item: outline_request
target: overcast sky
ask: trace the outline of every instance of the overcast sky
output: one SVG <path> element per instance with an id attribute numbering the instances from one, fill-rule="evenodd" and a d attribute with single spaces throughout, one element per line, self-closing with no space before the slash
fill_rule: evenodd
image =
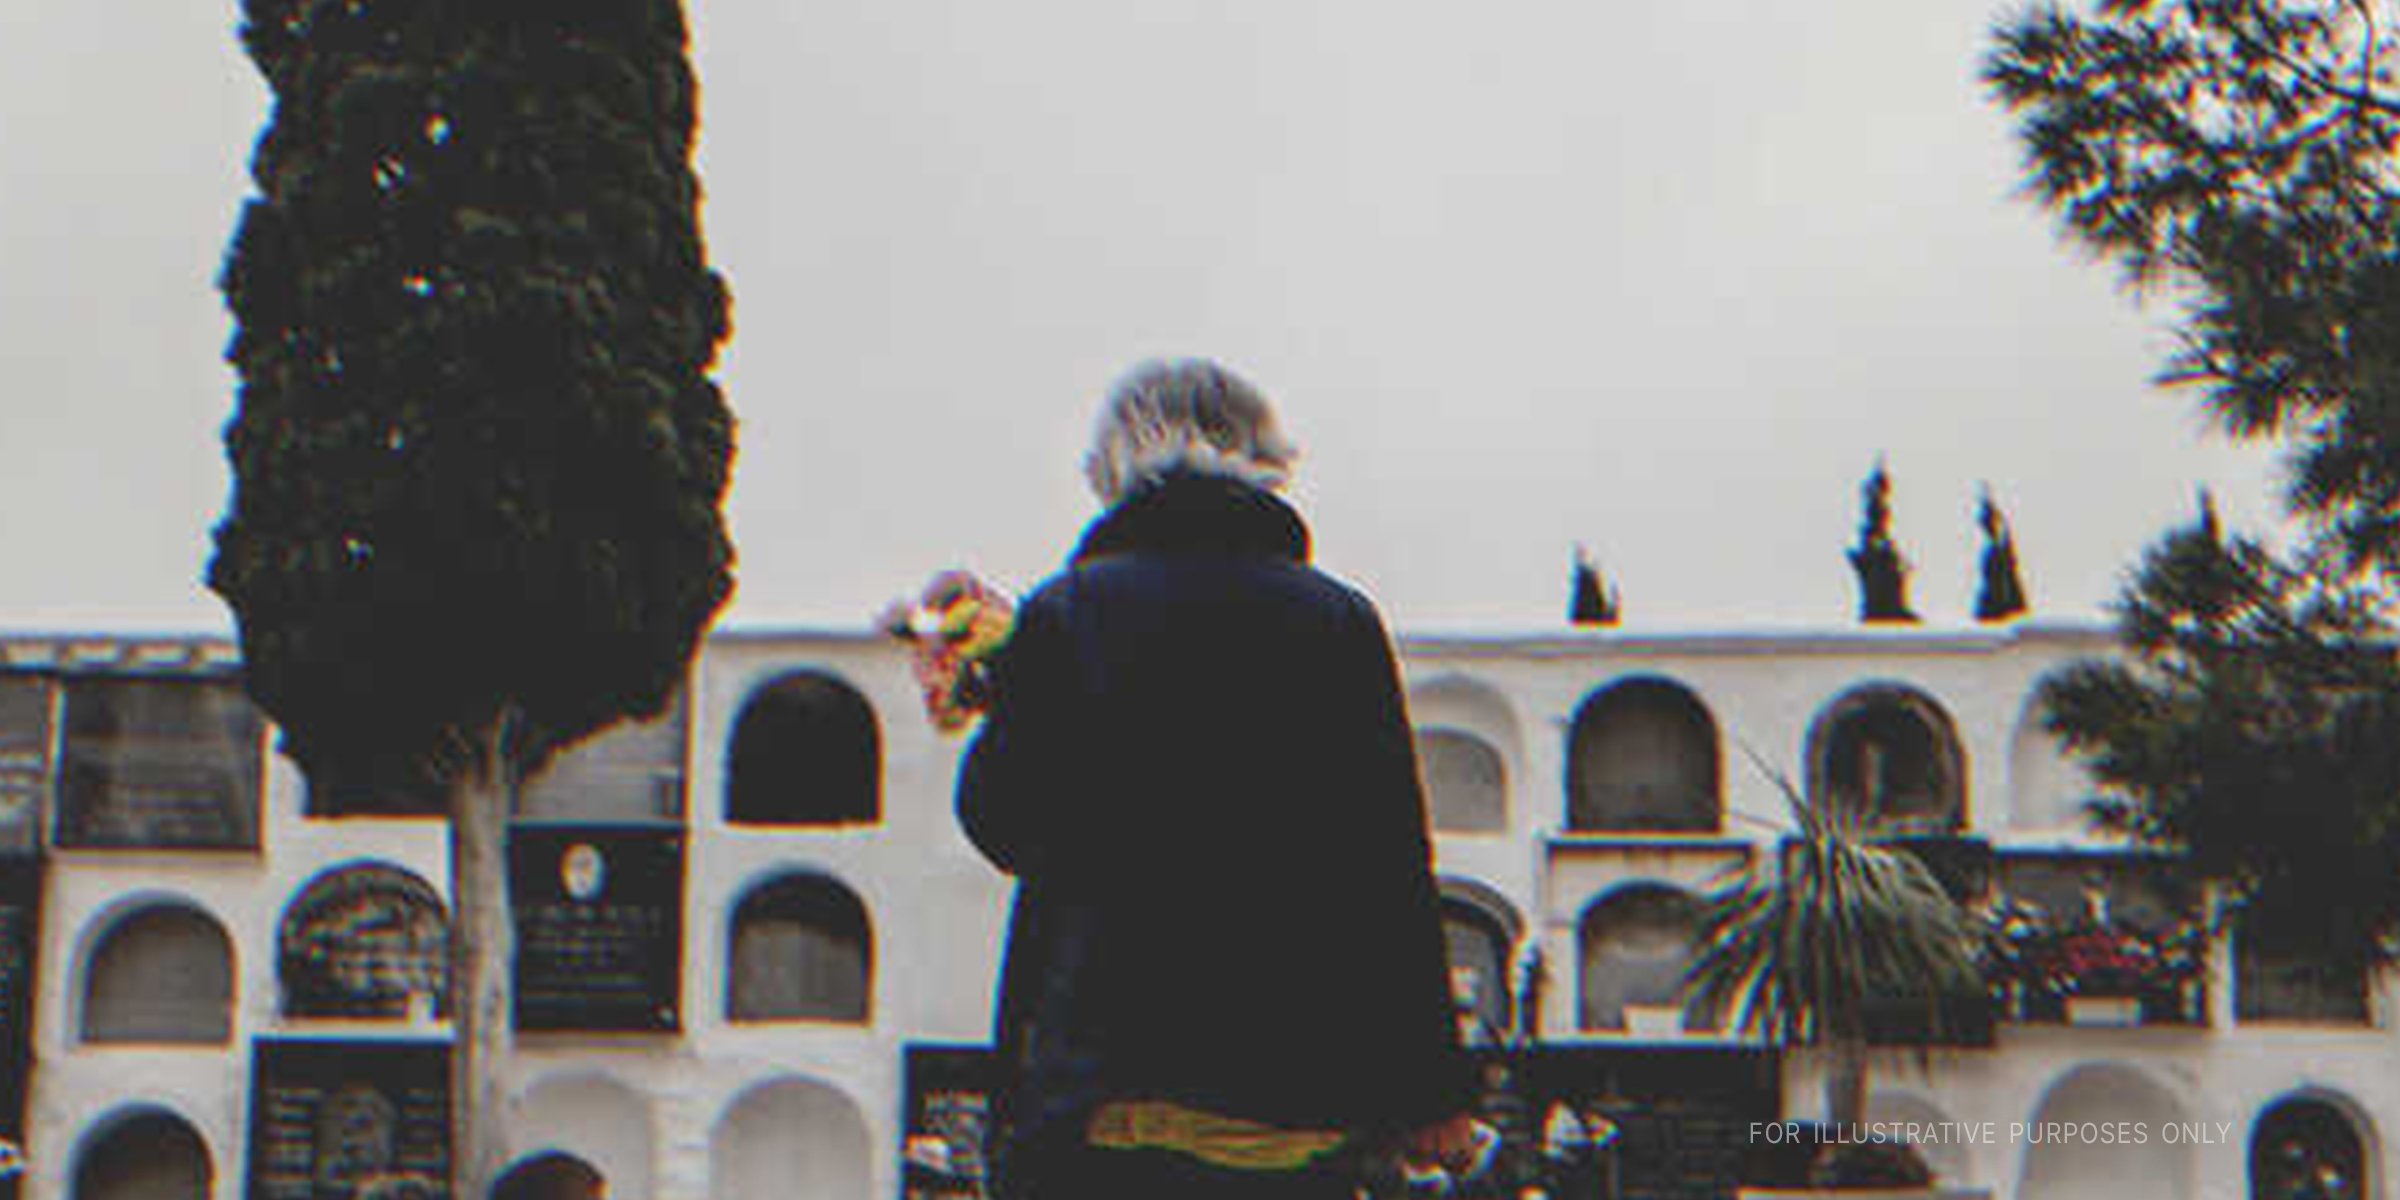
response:
<path id="1" fill-rule="evenodd" d="M 743 430 L 731 508 L 742 564 L 732 623 L 855 624 L 939 567 L 960 562 L 1019 589 L 1052 568 L 1092 509 L 1075 466 L 1109 380 L 1144 356 L 1202 354 L 1230 363 L 1276 398 L 1306 454 L 1296 491 L 1328 568 L 1367 587 L 1403 628 L 1543 628 L 1562 621 L 1571 546 L 1587 543 L 1622 589 L 1630 625 L 1679 627 L 1847 623 L 1859 480 L 1885 455 L 1916 606 L 1935 622 L 1962 622 L 1973 597 L 1976 485 L 1988 479 L 2013 517 L 2037 613 L 2094 616 L 2139 547 L 2211 485 L 2235 522 L 2267 520 L 2271 477 L 2263 456 L 2207 433 L 2190 400 L 2151 389 L 2165 312 L 2135 310 L 2106 270 L 2059 247 L 2046 217 L 2014 197 L 2017 151 L 1973 76 L 1995 7 L 1987 0 L 1595 5 L 1585 0 L 1010 0 L 696 0 L 708 242 L 734 293 L 736 332 L 720 371 Z M 218 433 L 233 400 L 216 272 L 268 96 L 237 44 L 230 0 L 120 6 L 0 1 L 0 415 L 0 628 L 229 630 L 223 607 L 198 584 L 227 485 Z"/>

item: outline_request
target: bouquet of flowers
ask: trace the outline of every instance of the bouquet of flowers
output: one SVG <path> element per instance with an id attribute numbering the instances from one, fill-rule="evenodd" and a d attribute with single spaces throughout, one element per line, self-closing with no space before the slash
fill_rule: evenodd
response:
<path id="1" fill-rule="evenodd" d="M 2155 948 L 2133 931 L 2119 928 L 2086 926 L 2064 933 L 2051 948 L 2042 963 L 2052 990 L 2064 994 L 2131 995 L 2159 982 L 2160 958 Z"/>
<path id="2" fill-rule="evenodd" d="M 939 730 L 951 734 L 970 727 L 991 703 L 989 664 L 1013 630 L 1014 606 L 1007 595 L 964 570 L 948 570 L 934 577 L 916 601 L 897 601 L 878 620 L 885 632 L 911 645 L 914 673 L 922 690 L 928 716 Z"/>
<path id="3" fill-rule="evenodd" d="M 1994 906 L 1987 918 L 1990 940 L 1987 960 L 1996 985 L 2014 981 L 2028 993 L 2062 997 L 2074 995 L 2134 995 L 2170 991 L 2198 978 L 2205 962 L 2206 932 L 2200 924 L 2186 919 L 2163 929 L 2149 929 L 2088 918 L 2064 925 L 2052 924 L 2038 908 L 2011 897 Z"/>

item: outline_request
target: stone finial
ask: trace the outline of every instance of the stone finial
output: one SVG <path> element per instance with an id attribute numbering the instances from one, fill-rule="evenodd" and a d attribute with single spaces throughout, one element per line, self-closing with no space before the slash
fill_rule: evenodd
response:
<path id="1" fill-rule="evenodd" d="M 1858 578 L 1860 590 L 1860 620 L 1867 623 L 1915 622 L 1920 619 L 1907 605 L 1906 588 L 1909 567 L 1890 534 L 1890 480 L 1881 458 L 1862 487 L 1862 515 L 1858 544 L 1848 552 L 1848 558 Z"/>
<path id="2" fill-rule="evenodd" d="M 1579 544 L 1575 549 L 1571 589 L 1570 623 L 1581 626 L 1615 626 L 1621 615 L 1618 591 L 1605 577 L 1586 549 Z"/>
<path id="3" fill-rule="evenodd" d="M 1980 584 L 1975 606 L 1976 620 L 1987 623 L 1999 622 L 2024 615 L 2029 607 L 2011 531 L 1987 484 L 1981 491 L 1977 522 L 1984 536 Z"/>

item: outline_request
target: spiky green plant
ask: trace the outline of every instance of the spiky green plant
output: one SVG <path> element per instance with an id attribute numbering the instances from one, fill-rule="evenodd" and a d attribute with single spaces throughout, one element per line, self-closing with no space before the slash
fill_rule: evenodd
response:
<path id="1" fill-rule="evenodd" d="M 1769 771 L 1794 815 L 1795 831 L 1770 853 L 1754 857 L 1703 898 L 1698 951 L 1686 978 L 1687 999 L 1747 1034 L 1780 1046 L 1812 1048 L 1828 1057 L 1826 1103 L 1830 1121 L 1854 1126 L 1864 1119 L 1873 1019 L 1920 1001 L 1937 1040 L 1947 1033 L 1948 1002 L 1985 990 L 1976 959 L 1982 929 L 1916 856 L 1879 842 L 1855 806 L 1810 803 L 1782 775 Z"/>

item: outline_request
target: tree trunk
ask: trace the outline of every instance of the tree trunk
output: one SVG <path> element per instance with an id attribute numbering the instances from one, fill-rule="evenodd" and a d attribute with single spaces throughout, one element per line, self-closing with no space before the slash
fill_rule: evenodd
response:
<path id="1" fill-rule="evenodd" d="M 504 715 L 474 733 L 475 759 L 452 781 L 449 832 L 454 913 L 450 938 L 452 1049 L 451 1070 L 452 1196 L 458 1200 L 484 1200 L 500 1169 L 498 1125 L 501 1111 L 500 1075 L 512 1040 L 513 929 L 504 841 L 519 781 L 508 750 L 510 720 Z"/>
<path id="2" fill-rule="evenodd" d="M 1856 1137 L 1865 1120 L 1868 1095 L 1868 1076 L 1865 1045 L 1844 1041 L 1834 1045 L 1825 1086 L 1827 1119 L 1841 1131 L 1841 1136 Z"/>

